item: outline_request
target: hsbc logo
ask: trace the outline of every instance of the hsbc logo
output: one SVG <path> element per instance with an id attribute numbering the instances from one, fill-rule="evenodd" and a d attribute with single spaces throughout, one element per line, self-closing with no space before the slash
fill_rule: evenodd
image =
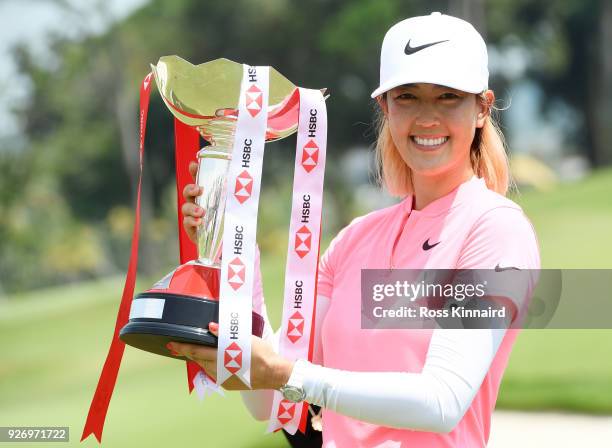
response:
<path id="1" fill-rule="evenodd" d="M 277 417 L 280 423 L 284 425 L 294 419 L 296 403 L 289 401 L 285 399 L 282 399 L 279 404 Z"/>
<path id="2" fill-rule="evenodd" d="M 244 170 L 236 179 L 234 195 L 237 200 L 242 204 L 248 199 L 249 199 L 252 193 L 253 183 L 253 179 L 248 171 Z"/>
<path id="3" fill-rule="evenodd" d="M 318 162 L 318 158 L 319 148 L 313 139 L 316 138 L 317 124 L 317 110 L 311 108 L 308 126 L 308 136 L 310 139 L 303 149 L 302 158 L 302 165 L 306 172 L 310 173 L 316 166 Z"/>
<path id="4" fill-rule="evenodd" d="M 306 225 L 304 225 L 296 232 L 295 241 L 295 251 L 300 258 L 304 258 L 310 251 L 311 247 L 312 234 Z"/>
<path id="5" fill-rule="evenodd" d="M 242 350 L 235 341 L 225 349 L 224 356 L 224 365 L 227 370 L 233 374 L 236 374 L 242 367 Z"/>
<path id="6" fill-rule="evenodd" d="M 289 319 L 288 323 L 287 334 L 288 340 L 289 338 L 293 344 L 303 336 L 304 326 L 304 319 L 300 312 L 296 311 Z"/>
<path id="7" fill-rule="evenodd" d="M 235 257 L 228 265 L 228 275 L 227 280 L 229 284 L 234 290 L 238 290 L 245 282 L 245 266 L 239 257 Z"/>
<path id="8" fill-rule="evenodd" d="M 245 92 L 246 98 L 246 108 L 249 113 L 252 117 L 256 117 L 262 109 L 262 91 L 254 84 Z"/>
<path id="9" fill-rule="evenodd" d="M 315 141 L 311 139 L 303 148 L 302 157 L 301 163 L 306 172 L 310 173 L 317 165 L 318 162 L 319 148 Z"/>

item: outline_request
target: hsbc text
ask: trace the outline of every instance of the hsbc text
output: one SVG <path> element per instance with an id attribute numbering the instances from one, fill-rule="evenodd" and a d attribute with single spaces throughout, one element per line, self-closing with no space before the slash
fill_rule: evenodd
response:
<path id="1" fill-rule="evenodd" d="M 303 296 L 303 281 L 299 280 L 295 281 L 294 302 L 294 309 L 300 309 L 301 307 Z"/>
<path id="2" fill-rule="evenodd" d="M 232 252 L 236 255 L 242 255 L 243 241 L 243 227 L 239 225 L 238 224 L 235 228 L 234 243 L 234 252 Z"/>
<path id="3" fill-rule="evenodd" d="M 257 82 L 257 72 L 256 68 L 252 67 L 249 67 L 248 70 L 248 74 L 249 82 Z"/>
<path id="4" fill-rule="evenodd" d="M 308 132 L 308 137 L 311 138 L 316 138 L 317 118 L 317 111 L 316 109 L 312 109 L 311 108 L 310 113 Z"/>
<path id="5" fill-rule="evenodd" d="M 242 167 L 245 168 L 249 168 L 250 166 L 250 159 L 251 151 L 252 139 L 248 138 L 245 138 L 244 143 L 242 155 Z"/>
<path id="6" fill-rule="evenodd" d="M 304 223 L 308 223 L 309 221 L 310 207 L 310 195 L 306 194 L 307 195 L 303 195 L 302 215 L 301 222 Z"/>
<path id="7" fill-rule="evenodd" d="M 229 316 L 231 316 L 230 325 L 230 339 L 235 340 L 239 339 L 238 338 L 238 329 L 239 331 L 238 323 L 239 325 L 238 317 L 238 313 L 234 312 Z"/>

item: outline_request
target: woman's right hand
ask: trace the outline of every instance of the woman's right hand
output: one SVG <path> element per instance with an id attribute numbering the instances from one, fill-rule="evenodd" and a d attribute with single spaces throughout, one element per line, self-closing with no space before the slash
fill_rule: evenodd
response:
<path id="1" fill-rule="evenodd" d="M 183 196 L 186 202 L 182 206 L 181 211 L 183 215 L 183 227 L 191 241 L 197 244 L 197 227 L 202 223 L 202 219 L 206 211 L 197 205 L 196 204 L 196 198 L 203 193 L 203 188 L 194 183 L 185 185 L 183 192 Z M 198 166 L 197 162 L 190 162 L 189 167 L 189 171 L 195 183 Z"/>

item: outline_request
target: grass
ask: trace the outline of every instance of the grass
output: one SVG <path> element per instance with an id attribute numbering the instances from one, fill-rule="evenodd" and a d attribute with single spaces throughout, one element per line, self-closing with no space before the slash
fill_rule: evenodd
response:
<path id="1" fill-rule="evenodd" d="M 552 191 L 543 193 L 530 191 L 512 199 L 521 205 L 535 227 L 541 247 L 542 263 L 543 268 L 563 268 L 567 269 L 586 268 L 592 269 L 599 268 L 608 269 L 612 268 L 612 194 L 612 169 L 597 171 L 587 178 L 579 182 L 563 184 Z"/>
<path id="2" fill-rule="evenodd" d="M 70 426 L 72 446 L 98 446 L 93 436 L 82 444 L 78 443 L 87 411 L 111 337 L 123 282 L 122 277 L 37 291 L 12 297 L 0 304 L 0 425 Z M 254 421 L 240 402 L 238 394 L 227 393 L 225 397 L 209 397 L 203 402 L 187 394 L 184 363 L 150 355 L 127 347 L 106 423 L 103 441 L 105 446 L 126 446 L 126 441 L 139 446 L 266 447 L 287 446 L 282 434 L 263 436 L 267 424 Z M 532 410 L 553 409 L 612 414 L 612 330 L 524 330 L 518 338 L 502 383 L 497 408 L 528 409 Z M 544 267 L 565 268 L 611 268 L 612 238 L 610 232 L 612 221 L 612 171 L 607 170 L 575 184 L 562 186 L 549 193 L 526 192 L 515 200 L 521 204 L 536 228 L 540 242 Z M 283 261 L 264 258 L 262 262 L 268 309 L 272 323 L 276 326 L 280 323 Z M 137 290 L 145 289 L 150 283 L 143 280 Z"/>
<path id="3" fill-rule="evenodd" d="M 568 411 L 595 414 L 612 414 L 612 330 L 523 330 L 519 335 L 503 379 L 497 405 L 497 409 L 548 410 Z"/>
<path id="4" fill-rule="evenodd" d="M 12 300 L 0 308 L 0 345 L 3 355 L 0 367 L 0 426 L 23 425 L 50 426 L 69 426 L 71 431 L 71 446 L 77 446 L 91 399 L 112 334 L 115 316 L 122 286 L 122 279 L 117 278 L 74 286 L 37 291 Z M 238 446 L 243 447 L 286 446 L 282 434 L 263 437 L 267 424 L 252 419 L 240 402 L 240 395 L 227 393 L 225 397 L 208 397 L 202 402 L 187 393 L 186 378 L 184 363 L 150 355 L 127 347 L 106 423 L 103 441 L 106 446 L 125 446 L 125 441 L 131 441 L 139 446 Z M 98 446 L 94 438 L 90 437 L 82 446 Z"/>
<path id="5" fill-rule="evenodd" d="M 497 408 L 540 410 L 559 410 L 601 414 L 612 414 L 612 330 L 585 330 L 524 330 L 518 337 L 502 382 Z M 540 243 L 543 268 L 584 269 L 612 269 L 612 256 L 612 170 L 608 169 L 596 172 L 582 181 L 561 185 L 553 191 L 545 193 L 530 191 L 512 199 L 520 204 L 533 223 Z"/>

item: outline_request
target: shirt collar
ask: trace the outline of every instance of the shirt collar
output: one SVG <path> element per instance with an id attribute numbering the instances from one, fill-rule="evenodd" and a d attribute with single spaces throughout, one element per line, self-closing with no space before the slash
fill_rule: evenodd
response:
<path id="1" fill-rule="evenodd" d="M 478 191 L 487 188 L 484 179 L 474 175 L 469 179 L 461 184 L 444 196 L 433 201 L 421 210 L 413 210 L 412 207 L 414 199 L 414 194 L 408 195 L 402 202 L 402 207 L 405 212 L 417 216 L 436 216 L 442 214 L 466 201 Z"/>

